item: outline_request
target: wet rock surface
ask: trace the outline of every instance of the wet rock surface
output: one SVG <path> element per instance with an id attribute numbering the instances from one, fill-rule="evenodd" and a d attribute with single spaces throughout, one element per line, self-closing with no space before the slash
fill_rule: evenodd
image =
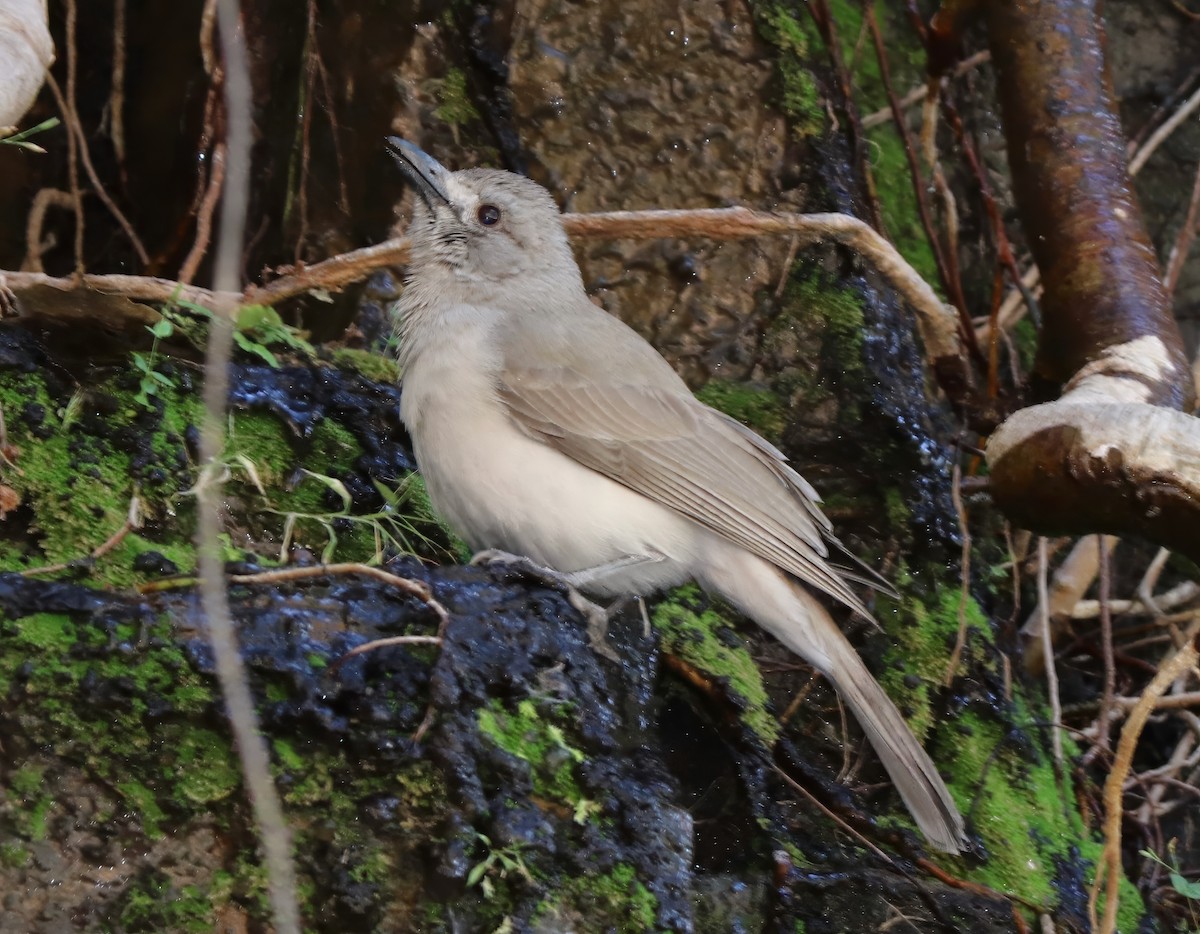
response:
<path id="1" fill-rule="evenodd" d="M 429 569 L 405 559 L 388 570 L 427 583 L 452 614 L 440 650 L 392 646 L 334 665 L 347 651 L 371 638 L 436 631 L 436 617 L 418 600 L 368 578 L 327 578 L 305 585 L 233 586 L 232 610 L 282 795 L 296 834 L 297 866 L 308 888 L 312 930 L 492 930 L 509 917 L 514 930 L 783 930 L 804 917 L 811 931 L 843 930 L 848 917 L 869 926 L 886 918 L 887 902 L 914 903 L 950 931 L 980 899 L 905 881 L 897 866 L 863 868 L 859 857 L 826 839 L 771 776 L 770 754 L 713 703 L 662 680 L 656 638 L 644 636 L 638 616 L 614 622 L 611 637 L 622 663 L 600 660 L 563 596 L 502 569 Z M 51 931 L 60 918 L 86 928 L 167 929 L 173 921 L 164 906 L 183 899 L 200 920 L 216 885 L 228 886 L 225 914 L 261 918 L 261 891 L 243 877 L 254 839 L 221 712 L 211 657 L 194 595 L 183 591 L 136 599 L 6 574 L 0 576 L 4 641 L 28 645 L 38 621 L 59 613 L 72 622 L 56 630 L 63 653 L 0 658 L 0 719 L 7 755 L 0 779 L 20 792 L 0 805 L 0 831 L 10 848 L 0 874 L 4 891 L 39 900 L 52 885 L 55 897 L 32 915 L 34 931 Z M 31 811 L 42 815 L 48 837 L 11 848 Z M 164 664 L 175 681 L 194 686 L 194 697 L 150 678 L 148 668 Z M 845 794 L 810 772 L 816 793 L 845 809 Z M 838 904 L 847 886 L 866 886 L 879 896 Z M 432 702 L 437 718 L 421 743 L 411 738 Z M 801 868 L 780 848 L 798 845 L 818 862 Z M 745 873 L 775 875 L 773 887 L 747 886 Z M 55 719 L 56 703 L 72 704 L 70 725 Z M 808 768 L 791 754 L 790 770 L 804 778 Z M 704 804 L 716 780 L 722 802 Z"/>

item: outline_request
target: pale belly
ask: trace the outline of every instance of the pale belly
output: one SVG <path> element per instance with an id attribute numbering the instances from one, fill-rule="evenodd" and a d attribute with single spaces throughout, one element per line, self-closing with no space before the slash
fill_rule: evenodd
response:
<path id="1" fill-rule="evenodd" d="M 637 555 L 662 555 L 662 559 L 615 573 L 590 590 L 600 594 L 647 593 L 683 582 L 690 577 L 700 540 L 709 536 L 690 520 L 581 465 L 549 447 L 524 435 L 511 423 L 499 404 L 469 411 L 451 401 L 424 409 L 410 427 L 417 461 L 435 508 L 473 549 L 495 548 L 527 557 L 540 564 L 565 572 L 587 569 Z"/>

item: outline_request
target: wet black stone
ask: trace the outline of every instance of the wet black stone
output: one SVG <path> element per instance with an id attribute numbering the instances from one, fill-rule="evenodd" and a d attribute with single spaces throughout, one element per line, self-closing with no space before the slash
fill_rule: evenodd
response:
<path id="1" fill-rule="evenodd" d="M 29 402 L 25 404 L 22 409 L 22 419 L 32 428 L 36 428 L 42 426 L 45 420 L 46 414 L 46 410 L 44 406 L 38 403 Z"/>
<path id="2" fill-rule="evenodd" d="M 133 560 L 132 567 L 136 572 L 163 576 L 177 575 L 179 569 L 175 563 L 159 552 L 151 550 L 139 553 Z"/>

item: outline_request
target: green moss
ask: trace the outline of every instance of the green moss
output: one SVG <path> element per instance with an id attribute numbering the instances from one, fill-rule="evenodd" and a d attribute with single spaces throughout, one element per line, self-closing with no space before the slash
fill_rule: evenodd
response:
<path id="1" fill-rule="evenodd" d="M 934 253 L 920 216 L 917 198 L 912 185 L 912 178 L 902 139 L 890 123 L 870 129 L 867 134 L 871 144 L 871 168 L 884 225 L 887 235 L 904 257 L 935 291 L 941 293 L 941 283 Z"/>
<path id="2" fill-rule="evenodd" d="M 298 771 L 305 767 L 305 760 L 294 748 L 290 742 L 282 738 L 275 738 L 272 742 L 272 748 L 282 768 Z"/>
<path id="3" fill-rule="evenodd" d="M 114 787 L 126 801 L 132 804 L 141 816 L 143 833 L 150 839 L 161 839 L 164 835 L 161 825 L 167 816 L 159 806 L 154 792 L 138 781 L 116 782 Z"/>
<path id="4" fill-rule="evenodd" d="M 176 888 L 163 873 L 155 871 L 141 878 L 127 888 L 123 894 L 118 916 L 122 930 L 132 932 L 207 932 L 215 929 L 215 920 L 211 898 L 200 887 L 192 885 Z"/>
<path id="5" fill-rule="evenodd" d="M 167 622 L 160 620 L 146 628 L 146 640 L 136 640 L 137 627 L 122 626 L 113 634 L 118 640 L 139 641 L 143 646 L 134 652 L 115 652 L 108 644 L 110 635 L 92 625 L 81 626 L 66 616 L 42 615 L 0 622 L 0 683 L 12 684 L 19 670 L 24 702 L 37 705 L 39 716 L 30 722 L 31 740 L 75 759 L 115 789 L 129 809 L 141 816 L 147 836 L 161 836 L 168 800 L 185 814 L 227 795 L 238 785 L 238 772 L 231 740 L 219 733 L 189 725 L 188 720 L 216 704 L 215 688 L 189 666 L 182 650 L 171 641 Z M 84 684 L 122 684 L 119 699 L 100 709 L 78 703 L 94 689 Z M 163 717 L 163 711 L 174 711 L 178 718 Z"/>
<path id="6" fill-rule="evenodd" d="M 767 746 L 773 745 L 779 734 L 779 723 L 769 709 L 767 695 L 759 670 L 740 639 L 733 639 L 731 646 L 721 639 L 720 632 L 729 629 L 729 621 L 711 605 L 696 585 L 687 585 L 676 590 L 656 606 L 652 621 L 661 637 L 664 649 L 725 686 L 734 701 L 741 705 L 743 721 Z"/>
<path id="7" fill-rule="evenodd" d="M 1065 864 L 1080 861 L 1069 849 L 1077 846 L 1084 862 L 1096 866 L 1103 848 L 1083 822 L 1070 789 L 1059 786 L 1050 757 L 1033 752 L 1034 746 L 1013 735 L 1005 724 L 967 711 L 941 730 L 931 751 L 940 767 L 956 778 L 971 776 L 972 811 L 978 817 L 974 828 L 984 841 L 988 859 L 968 872 L 971 877 L 1000 892 L 1015 895 L 1046 907 L 1046 912 L 1053 915 L 1059 892 L 1056 876 L 1060 861 Z M 1120 931 L 1137 931 L 1145 907 L 1134 885 L 1123 874 L 1120 881 Z M 1030 709 L 1019 693 L 1014 698 L 1014 720 L 1019 724 L 1049 721 L 1048 710 Z M 1063 751 L 1071 758 L 1077 757 L 1078 749 L 1068 740 Z"/>
<path id="8" fill-rule="evenodd" d="M 754 0 L 753 7 L 759 32 L 777 51 L 777 66 L 782 87 L 781 104 L 798 138 L 826 132 L 825 107 L 808 66 L 825 56 L 820 35 L 810 15 L 781 0 Z M 902 138 L 890 121 L 867 130 L 871 173 L 887 236 L 924 278 L 938 289 L 939 281 L 933 251 L 920 218 L 917 199 Z M 863 6 L 848 0 L 830 0 L 830 11 L 841 47 L 840 54 L 850 74 L 854 104 L 862 115 L 888 107 L 887 94 L 870 38 L 863 43 Z M 893 30 L 894 7 L 876 0 L 875 14 L 884 38 L 893 88 L 899 94 L 923 80 L 924 53 L 907 25 Z"/>
<path id="9" fill-rule="evenodd" d="M 405 507 L 417 528 L 429 528 L 429 534 L 435 534 L 446 543 L 447 551 L 460 563 L 468 563 L 474 552 L 437 513 L 429 497 L 424 478 L 415 473 L 405 479 Z"/>
<path id="10" fill-rule="evenodd" d="M 69 618 L 60 614 L 38 613 L 15 621 L 16 637 L 19 641 L 33 649 L 60 653 L 66 651 L 77 642 L 75 629 Z"/>
<path id="11" fill-rule="evenodd" d="M 695 394 L 700 401 L 732 417 L 754 429 L 770 441 L 778 442 L 786 425 L 786 412 L 780 399 L 769 389 L 722 378 L 713 378 Z"/>
<path id="12" fill-rule="evenodd" d="M 13 869 L 21 869 L 28 865 L 31 859 L 31 855 L 27 847 L 18 841 L 7 840 L 0 843 L 0 866 Z"/>
<path id="13" fill-rule="evenodd" d="M 207 729 L 195 728 L 184 731 L 178 746 L 173 767 L 167 771 L 168 777 L 173 778 L 176 798 L 194 805 L 207 805 L 226 798 L 238 788 L 242 777 L 236 759 L 230 755 L 230 739 Z"/>
<path id="14" fill-rule="evenodd" d="M 535 916 L 535 921 L 545 924 L 563 916 L 583 918 L 590 930 L 614 931 L 623 934 L 655 930 L 658 903 L 656 898 L 637 878 L 634 868 L 626 864 L 618 864 L 609 872 L 596 876 L 581 876 L 568 879 L 561 885 L 554 898 L 544 903 Z"/>
<path id="15" fill-rule="evenodd" d="M 40 791 L 42 786 L 45 767 L 37 764 L 27 764 L 13 772 L 8 780 L 9 786 L 13 792 L 23 797 L 32 797 Z"/>
<path id="16" fill-rule="evenodd" d="M 382 848 L 372 847 L 349 870 L 348 875 L 355 882 L 377 885 L 385 884 L 394 871 L 394 861 Z"/>
<path id="17" fill-rule="evenodd" d="M 1037 353 L 1039 338 L 1037 327 L 1027 315 L 1019 321 L 1009 332 L 1016 347 L 1021 366 L 1023 372 L 1029 372 L 1033 369 Z"/>
<path id="18" fill-rule="evenodd" d="M 131 568 L 132 560 L 144 550 L 170 550 L 170 543 L 157 543 L 131 533 L 97 560 L 87 556 L 123 527 L 136 492 L 142 517 L 152 521 L 164 517 L 172 509 L 171 494 L 192 484 L 192 473 L 184 451 L 183 435 L 198 405 L 176 390 L 164 388 L 160 396 L 165 407 L 161 415 L 144 410 L 116 378 L 64 400 L 51 398 L 40 375 L 0 372 L 0 403 L 6 412 L 19 413 L 32 403 L 46 413 L 35 435 L 23 419 L 9 418 L 9 439 L 19 450 L 16 470 L 5 478 L 33 515 L 29 539 L 23 538 L 4 549 L 3 569 L 19 569 L 77 561 L 88 568 L 91 581 L 102 586 L 125 589 L 146 579 Z M 143 466 L 141 482 L 134 479 L 134 459 Z"/>
<path id="19" fill-rule="evenodd" d="M 331 358 L 333 364 L 340 369 L 358 373 L 365 378 L 374 382 L 384 384 L 396 384 L 400 377 L 400 369 L 393 356 L 368 351 L 349 348 L 339 348 L 332 351 Z"/>
<path id="20" fill-rule="evenodd" d="M 908 537 L 911 533 L 911 527 L 912 512 L 902 491 L 898 487 L 890 486 L 884 490 L 884 511 L 892 534 L 901 537 Z"/>
<path id="21" fill-rule="evenodd" d="M 969 593 L 963 605 L 960 587 L 936 584 L 924 601 L 916 595 L 912 577 L 903 564 L 895 575 L 895 584 L 903 595 L 899 601 L 882 595 L 877 604 L 876 615 L 890 642 L 885 654 L 885 667 L 879 681 L 905 713 L 916 737 L 923 738 L 935 721 L 937 713 L 932 702 L 944 681 L 950 654 L 957 638 L 961 606 L 968 632 L 963 662 L 967 666 L 990 665 L 990 657 L 983 649 L 991 644 L 991 628 L 986 615 Z"/>
<path id="22" fill-rule="evenodd" d="M 500 748 L 530 764 L 534 790 L 537 795 L 568 804 L 573 808 L 585 799 L 575 775 L 575 765 L 584 760 L 584 753 L 568 743 L 563 727 L 544 716 L 532 698 L 519 701 L 515 711 L 506 709 L 498 699 L 478 711 L 478 729 Z"/>
<path id="23" fill-rule="evenodd" d="M 1080 817 L 1071 788 L 1060 786 L 1045 748 L 1045 735 L 1022 737 L 1018 730 L 1049 722 L 1049 712 L 1029 700 L 1021 684 L 1014 684 L 1011 708 L 990 714 L 971 707 L 941 721 L 937 702 L 959 626 L 961 590 L 956 581 L 940 582 L 936 571 L 915 575 L 902 565 L 894 579 L 903 596 L 899 601 L 881 596 L 876 613 L 892 644 L 886 651 L 881 683 L 901 708 L 915 734 L 924 741 L 961 810 L 974 816 L 973 830 L 981 836 L 988 857 L 978 865 L 962 864 L 956 872 L 998 890 L 1044 906 L 1052 914 L 1060 892 L 1056 878 L 1060 865 L 1078 864 L 1080 858 L 1070 850 L 1077 846 L 1086 861 L 1099 859 L 1100 847 Z M 963 656 L 964 670 L 998 677 L 992 626 L 977 602 L 969 596 L 963 610 L 968 631 Z M 1133 885 L 1122 879 L 1122 930 L 1134 930 L 1143 908 L 1141 899 Z M 907 816 L 896 815 L 889 822 L 909 824 Z M 1078 752 L 1068 739 L 1065 750 L 1072 758 Z"/>
<path id="24" fill-rule="evenodd" d="M 817 318 L 821 323 L 827 349 L 831 350 L 843 377 L 848 381 L 860 378 L 864 368 L 862 357 L 864 324 L 861 296 L 856 292 L 818 274 L 790 281 L 785 294 L 787 304 Z"/>
<path id="25" fill-rule="evenodd" d="M 807 15 L 797 13 L 790 5 L 776 2 L 760 2 L 753 5 L 757 28 L 764 39 L 778 50 L 776 64 L 780 87 L 780 107 L 789 118 L 792 131 L 798 138 L 821 135 L 825 130 L 827 120 L 816 81 L 809 67 L 815 35 L 811 20 Z"/>
<path id="26" fill-rule="evenodd" d="M 435 92 L 439 103 L 433 115 L 445 123 L 455 127 L 479 118 L 479 113 L 471 101 L 467 91 L 466 74 L 461 69 L 451 68 L 435 87 Z"/>

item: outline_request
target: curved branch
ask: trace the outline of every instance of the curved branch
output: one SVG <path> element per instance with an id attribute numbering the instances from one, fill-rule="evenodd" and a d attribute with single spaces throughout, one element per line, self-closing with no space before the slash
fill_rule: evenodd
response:
<path id="1" fill-rule="evenodd" d="M 1151 394 L 1145 401 L 1180 409 L 1189 409 L 1194 396 L 1182 342 L 1161 277 L 1157 260 L 1129 179 L 1124 138 L 1107 69 L 1096 0 L 1015 0 L 984 5 L 998 84 L 1015 196 L 1034 257 L 1044 280 L 1043 323 L 1037 367 L 1042 377 L 1059 384 L 1104 357 L 1106 350 L 1149 335 L 1160 339 L 1165 355 L 1165 369 L 1145 385 Z M 1114 372 L 1121 370 L 1120 361 L 1109 355 Z"/>
<path id="2" fill-rule="evenodd" d="M 1200 561 L 1200 420 L 1183 413 L 1194 403 L 1194 383 L 1150 241 L 1129 181 L 1124 144 L 1106 65 L 1096 0 L 1015 0 L 985 5 L 1017 202 L 1046 289 L 1037 370 L 1046 380 L 1070 381 L 1060 400 L 1016 412 L 987 443 L 992 495 L 1011 519 L 1039 533 L 1136 533 Z"/>
<path id="3" fill-rule="evenodd" d="M 1100 399 L 1074 401 L 1070 395 L 1056 402 L 1026 408 L 1012 415 L 993 436 L 987 448 L 994 498 L 1002 510 L 1017 524 L 1049 534 L 1105 532 L 1138 534 L 1200 562 L 1200 419 L 1164 407 L 1140 403 L 1115 403 Z"/>
<path id="4" fill-rule="evenodd" d="M 626 211 L 589 214 L 563 214 L 562 220 L 568 235 L 578 240 L 599 239 L 642 239 L 698 237 L 715 240 L 741 239 L 774 234 L 792 234 L 805 244 L 827 239 L 841 244 L 867 259 L 914 309 L 927 356 L 942 388 L 956 401 L 965 400 L 972 382 L 955 315 L 887 240 L 860 219 L 844 214 L 774 214 L 736 207 L 724 209 Z M 336 291 L 368 277 L 375 270 L 408 262 L 409 241 L 400 238 L 329 258 L 313 265 L 287 269 L 286 274 L 264 286 L 250 286 L 241 298 L 245 303 L 273 305 L 316 289 Z M 86 275 L 82 282 L 88 288 L 148 301 L 166 301 L 178 296 L 208 307 L 229 296 L 167 280 L 146 277 Z M 68 290 L 79 287 L 74 279 L 57 279 L 41 274 L 0 271 L 0 280 L 19 296 L 22 291 L 38 285 Z"/>

